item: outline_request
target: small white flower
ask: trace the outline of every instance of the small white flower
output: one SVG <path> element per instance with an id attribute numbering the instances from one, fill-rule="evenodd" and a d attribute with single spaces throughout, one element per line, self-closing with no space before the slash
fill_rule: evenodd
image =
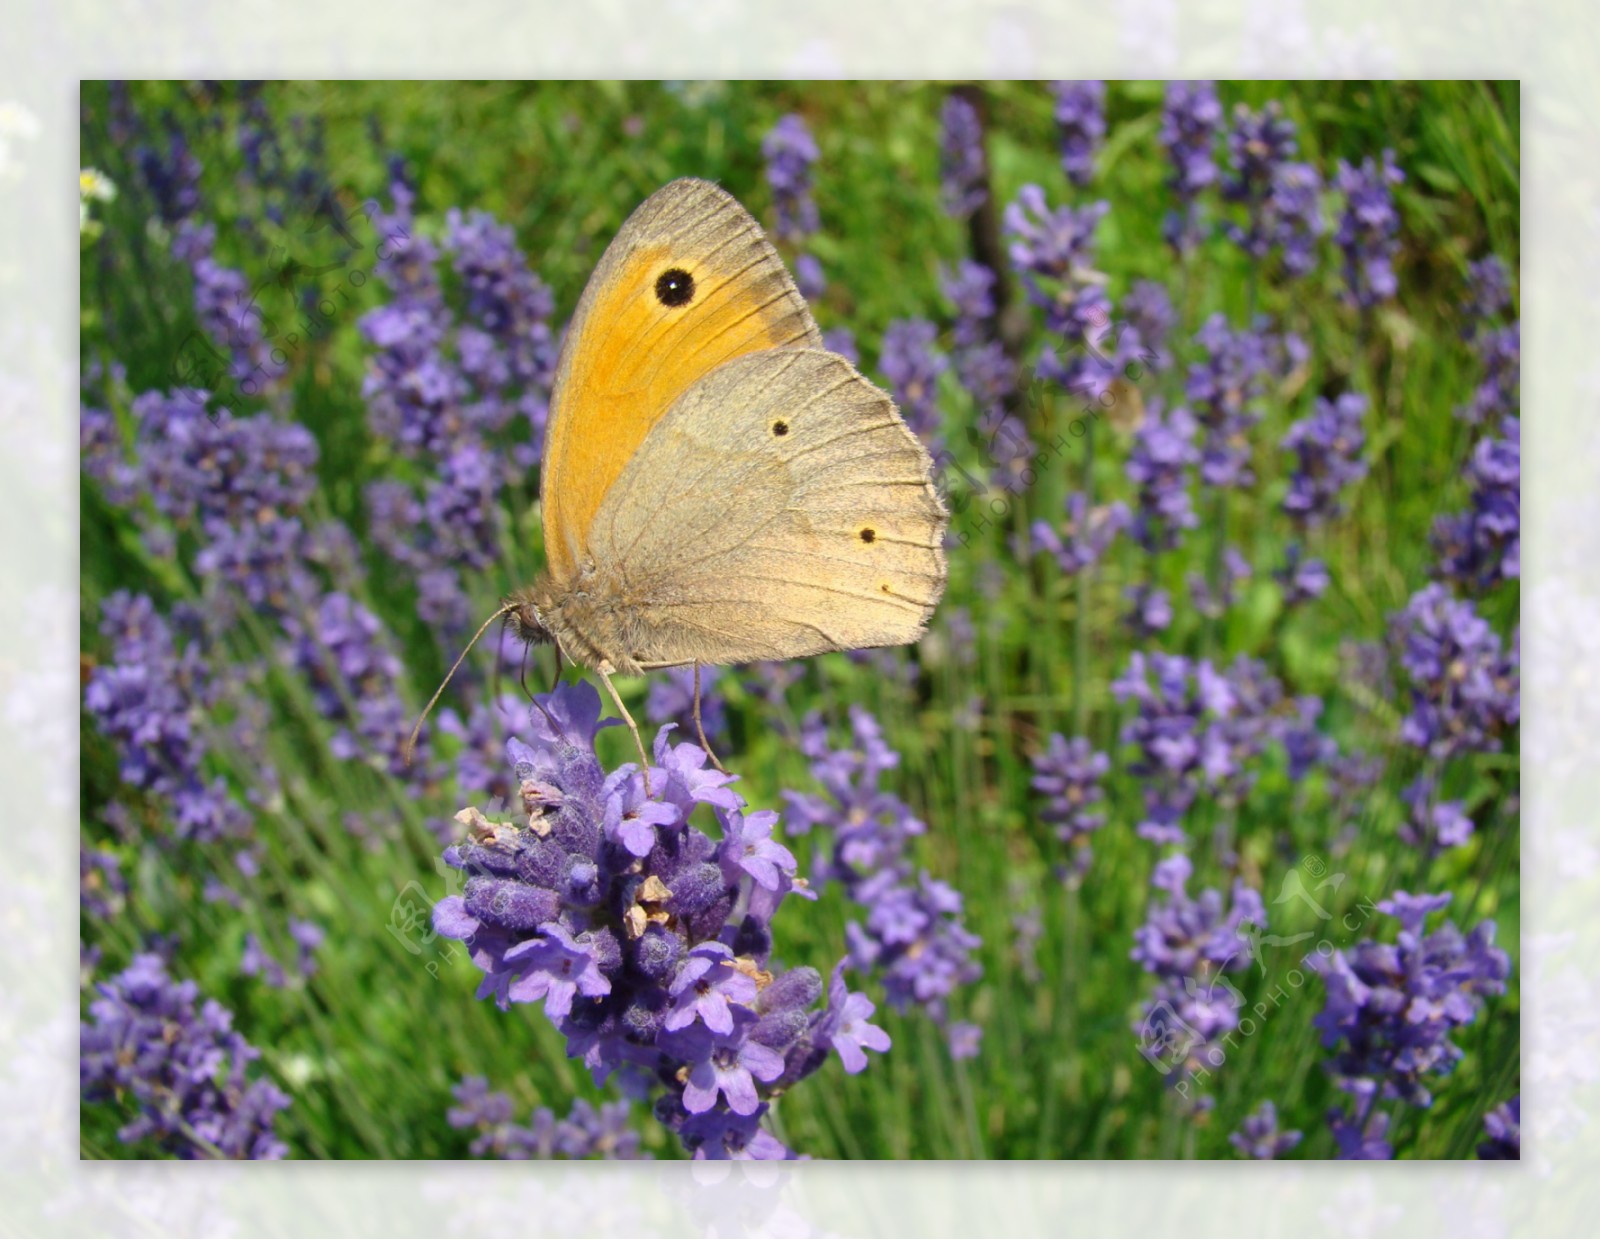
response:
<path id="1" fill-rule="evenodd" d="M 106 175 L 93 168 L 85 168 L 80 171 L 80 200 L 112 201 L 116 195 L 116 186 Z"/>

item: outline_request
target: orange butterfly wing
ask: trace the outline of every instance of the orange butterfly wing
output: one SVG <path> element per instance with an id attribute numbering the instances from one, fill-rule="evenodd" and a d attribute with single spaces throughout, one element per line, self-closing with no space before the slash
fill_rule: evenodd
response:
<path id="1" fill-rule="evenodd" d="M 641 204 L 623 225 L 588 282 L 567 335 L 553 392 L 541 478 L 546 557 L 553 580 L 570 581 L 584 557 L 590 526 L 608 491 L 651 429 L 686 389 L 724 361 L 762 349 L 821 346 L 820 333 L 781 259 L 754 219 L 732 196 L 709 182 L 686 177 L 668 184 Z"/>

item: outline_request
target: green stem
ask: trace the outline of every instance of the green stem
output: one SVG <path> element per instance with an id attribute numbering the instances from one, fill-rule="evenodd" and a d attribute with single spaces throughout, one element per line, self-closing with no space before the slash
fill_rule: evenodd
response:
<path id="1" fill-rule="evenodd" d="M 1088 663 L 1088 617 L 1093 567 L 1091 563 L 1080 570 L 1077 581 L 1077 606 L 1074 621 L 1073 677 L 1072 693 L 1075 736 L 1086 736 L 1087 704 L 1084 686 Z M 1086 419 L 1084 442 L 1084 523 L 1090 522 L 1094 498 L 1093 476 L 1094 460 L 1094 419 Z M 1079 530 L 1080 537 L 1087 532 Z"/>

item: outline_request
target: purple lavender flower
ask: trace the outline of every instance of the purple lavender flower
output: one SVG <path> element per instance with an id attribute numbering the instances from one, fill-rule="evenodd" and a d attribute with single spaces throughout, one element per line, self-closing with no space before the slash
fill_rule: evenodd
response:
<path id="1" fill-rule="evenodd" d="M 1058 839 L 1075 850 L 1071 873 L 1081 875 L 1090 860 L 1088 837 L 1105 823 L 1103 780 L 1110 768 L 1109 756 L 1093 749 L 1086 739 L 1078 737 L 1069 742 L 1059 732 L 1051 735 L 1046 749 L 1033 756 L 1032 789 L 1046 799 L 1040 818 L 1054 827 Z"/>
<path id="2" fill-rule="evenodd" d="M 940 442 L 940 414 L 938 406 L 938 379 L 948 366 L 948 360 L 936 347 L 938 332 L 934 324 L 921 318 L 893 321 L 885 331 L 880 351 L 879 369 L 888 381 L 902 413 L 911 429 L 933 450 Z"/>
<path id="3" fill-rule="evenodd" d="M 1021 277 L 1030 301 L 1044 311 L 1047 331 L 1068 351 L 1066 359 L 1050 348 L 1039 363 L 1039 376 L 1059 384 L 1085 402 L 1099 399 L 1137 356 L 1138 342 L 1131 333 L 1121 333 L 1112 341 L 1114 352 L 1107 355 L 1102 346 L 1112 327 L 1112 307 L 1104 287 L 1104 278 L 1092 269 L 1095 229 L 1110 207 L 1104 202 L 1052 209 L 1039 185 L 1025 185 L 1003 214 L 1005 229 L 1011 239 L 1010 258 Z"/>
<path id="4" fill-rule="evenodd" d="M 848 328 L 833 328 L 823 332 L 823 347 L 829 351 L 839 354 L 853 365 L 859 368 L 861 359 L 854 333 Z"/>
<path id="5" fill-rule="evenodd" d="M 1285 607 L 1291 607 L 1321 597 L 1332 581 L 1325 564 L 1319 559 L 1305 555 L 1303 547 L 1297 543 L 1291 543 L 1285 549 L 1285 564 L 1273 574 L 1283 587 Z"/>
<path id="6" fill-rule="evenodd" d="M 1125 615 L 1132 632 L 1138 639 L 1147 639 L 1166 631 L 1171 625 L 1174 615 L 1170 595 L 1165 589 L 1146 583 L 1125 587 L 1124 596 L 1129 601 L 1129 608 Z"/>
<path id="7" fill-rule="evenodd" d="M 1516 415 L 1520 409 L 1520 323 L 1513 322 L 1505 328 L 1480 330 L 1474 341 L 1474 347 L 1484 368 L 1484 377 L 1475 390 L 1471 401 L 1456 410 L 1457 416 L 1472 425 Z"/>
<path id="8" fill-rule="evenodd" d="M 1190 365 L 1185 389 L 1188 402 L 1205 431 L 1199 474 L 1206 484 L 1221 487 L 1244 487 L 1255 481 L 1251 465 L 1251 435 L 1261 416 L 1258 406 L 1274 367 L 1273 342 L 1259 321 L 1254 328 L 1234 330 L 1222 313 L 1211 315 L 1194 339 L 1206 352 L 1203 360 Z"/>
<path id="9" fill-rule="evenodd" d="M 507 471 L 526 472 L 539 461 L 558 356 L 557 340 L 551 324 L 555 301 L 549 288 L 530 270 L 510 227 L 501 225 L 487 212 L 474 211 L 465 216 L 453 209 L 448 215 L 443 245 L 466 292 L 465 323 L 456 329 L 456 346 L 460 370 L 470 385 L 466 417 L 481 432 L 497 431 L 517 416 L 527 421 L 530 440 L 519 444 Z"/>
<path id="10" fill-rule="evenodd" d="M 800 834 L 825 826 L 830 834 L 813 867 L 819 888 L 831 880 L 843 886 L 848 897 L 866 911 L 865 922 L 851 922 L 846 931 L 852 967 L 880 974 L 890 1005 L 899 1011 L 921 1005 L 938 1023 L 947 1024 L 947 1000 L 956 988 L 976 980 L 982 969 L 972 957 L 981 941 L 964 926 L 961 895 L 946 884 L 915 870 L 909 852 L 911 840 L 926 830 L 902 799 L 881 786 L 883 775 L 899 765 L 899 755 L 885 744 L 878 723 L 861 707 L 851 707 L 853 748 L 831 749 L 821 717 L 813 716 L 804 723 L 800 745 L 827 797 L 786 791 L 790 834 Z"/>
<path id="11" fill-rule="evenodd" d="M 90 1019 L 80 1027 L 80 1083 L 85 1102 L 116 1101 L 133 1112 L 117 1136 L 128 1145 L 150 1140 L 166 1152 L 181 1158 L 283 1158 L 288 1149 L 273 1131 L 277 1113 L 288 1106 L 290 1099 L 269 1080 L 248 1078 L 247 1066 L 261 1054 L 232 1029 L 232 1015 L 213 999 L 196 1009 L 199 988 L 193 981 L 173 982 L 159 955 L 141 954 L 113 980 L 97 984 L 98 997 L 89 1004 Z"/>
<path id="12" fill-rule="evenodd" d="M 1153 372 L 1160 373 L 1169 369 L 1174 360 L 1168 343 L 1178 318 L 1165 286 L 1156 280 L 1140 280 L 1134 282 L 1129 292 L 1120 305 L 1120 315 L 1126 327 L 1136 333 L 1136 341 L 1125 342 L 1130 346 L 1134 346 L 1138 359 Z"/>
<path id="13" fill-rule="evenodd" d="M 322 928 L 315 923 L 307 920 L 291 917 L 288 921 L 288 932 L 297 949 L 297 970 L 302 977 L 309 977 L 316 972 L 315 953 L 321 948 L 326 936 Z"/>
<path id="14" fill-rule="evenodd" d="M 1409 681 L 1410 710 L 1400 726 L 1400 740 L 1442 759 L 1457 753 L 1498 750 L 1520 720 L 1520 678 L 1515 650 L 1507 655 L 1498 636 L 1468 602 L 1452 598 L 1444 586 L 1434 583 L 1417 592 L 1391 622 L 1391 639 Z"/>
<path id="15" fill-rule="evenodd" d="M 1448 920 L 1425 936 L 1425 919 L 1450 904 L 1449 895 L 1412 895 L 1399 891 L 1377 905 L 1378 910 L 1397 919 L 1401 926 L 1394 945 L 1366 939 L 1350 950 L 1308 957 L 1308 965 L 1323 977 L 1327 988 L 1327 1004 L 1314 1022 L 1325 1047 L 1334 1052 L 1327 1066 L 1340 1088 L 1357 1095 L 1357 1105 L 1370 1112 L 1372 1088 L 1381 1099 L 1396 1099 L 1425 1108 L 1431 1103 L 1430 1078 L 1448 1073 L 1464 1053 L 1450 1039 L 1454 1031 L 1474 1021 L 1486 997 L 1503 993 L 1510 967 L 1507 955 L 1493 946 L 1494 922 L 1486 920 L 1465 937 Z"/>
<path id="16" fill-rule="evenodd" d="M 1323 711 L 1323 699 L 1313 695 L 1305 695 L 1293 700 L 1293 712 L 1274 721 L 1274 731 L 1283 745 L 1288 761 L 1288 776 L 1293 783 L 1300 783 L 1317 767 L 1332 767 L 1340 755 L 1337 742 L 1320 730 L 1316 724 Z"/>
<path id="17" fill-rule="evenodd" d="M 1154 552 L 1179 546 L 1183 531 L 1198 526 L 1189 487 L 1189 469 L 1202 459 L 1194 443 L 1198 425 L 1186 408 L 1176 407 L 1164 417 L 1161 401 L 1152 401 L 1138 430 L 1126 466 L 1127 476 L 1138 488 L 1132 533 L 1142 547 Z"/>
<path id="18" fill-rule="evenodd" d="M 1123 675 L 1110 685 L 1115 698 L 1135 705 L 1136 713 L 1122 726 L 1121 742 L 1137 747 L 1139 756 L 1128 770 L 1145 781 L 1145 819 L 1137 828 L 1138 834 L 1157 843 L 1185 843 L 1183 819 L 1203 789 L 1227 806 L 1239 804 L 1253 783 L 1252 763 L 1273 734 L 1272 712 L 1282 698 L 1282 687 L 1259 663 L 1240 657 L 1224 674 L 1206 660 L 1194 662 L 1180 655 L 1134 652 Z"/>
<path id="19" fill-rule="evenodd" d="M 1489 255 L 1483 259 L 1468 264 L 1468 296 L 1466 314 L 1468 334 L 1473 337 L 1486 326 L 1508 312 L 1512 306 L 1512 290 L 1510 274 L 1505 264 L 1497 256 Z"/>
<path id="20" fill-rule="evenodd" d="M 527 1125 L 513 1123 L 514 1106 L 508 1094 L 490 1090 L 486 1079 L 480 1076 L 466 1077 L 451 1090 L 456 1104 L 447 1111 L 447 1120 L 452 1128 L 474 1130 L 470 1151 L 475 1156 L 510 1160 L 583 1159 L 594 1158 L 624 1160 L 648 1158 L 641 1150 L 640 1136 L 630 1125 L 630 1106 L 623 1101 L 602 1104 L 598 1109 L 582 1098 L 575 1101 L 567 1118 L 558 1120 L 548 1107 L 535 1108 Z"/>
<path id="21" fill-rule="evenodd" d="M 281 611 L 312 590 L 305 561 L 311 547 L 300 515 L 316 488 L 317 447 L 307 429 L 263 415 L 238 419 L 224 409 L 208 415 L 204 393 L 181 389 L 170 395 L 150 391 L 133 399 L 133 453 L 115 470 L 116 498 L 126 503 L 138 498 L 148 502 L 135 516 L 153 547 L 176 543 L 165 523 L 197 537 L 196 572 L 236 590 L 248 605 L 271 612 Z"/>
<path id="22" fill-rule="evenodd" d="M 1477 1158 L 1484 1160 L 1520 1160 L 1520 1094 L 1484 1115 L 1484 1125 L 1488 1139 L 1477 1146 Z"/>
<path id="23" fill-rule="evenodd" d="M 1307 274 L 1315 264 L 1315 241 L 1327 228 L 1320 209 L 1321 179 L 1313 165 L 1293 161 L 1297 148 L 1294 123 L 1283 116 L 1281 105 L 1271 100 L 1256 114 L 1242 104 L 1236 106 L 1228 141 L 1230 173 L 1221 186 L 1224 200 L 1244 206 L 1245 224 L 1229 222 L 1225 233 L 1253 259 L 1263 261 L 1275 250 L 1280 252 L 1285 272 L 1293 277 Z"/>
<path id="24" fill-rule="evenodd" d="M 1439 798 L 1436 781 L 1423 776 L 1406 787 L 1400 796 L 1411 811 L 1399 828 L 1400 838 L 1409 845 L 1435 852 L 1465 844 L 1474 833 L 1474 824 L 1461 801 L 1449 801 Z"/>
<path id="25" fill-rule="evenodd" d="M 996 293 L 997 275 L 986 265 L 963 259 L 954 270 L 941 272 L 941 290 L 955 306 L 956 316 L 953 329 L 956 374 L 980 411 L 995 411 L 1008 403 L 1016 391 L 1016 368 L 1004 345 L 995 335 Z"/>
<path id="26" fill-rule="evenodd" d="M 374 542 L 391 558 L 407 569 L 418 587 L 418 615 L 452 645 L 474 625 L 473 607 L 462 580 L 463 571 L 481 571 L 498 561 L 501 536 L 499 492 L 505 477 L 493 454 L 479 439 L 463 438 L 440 460 L 437 476 L 428 482 L 420 498 L 408 485 L 390 480 L 375 482 L 366 491 Z"/>
<path id="27" fill-rule="evenodd" d="M 989 483 L 993 489 L 1012 495 L 1019 495 L 1030 487 L 1036 475 L 1033 465 L 1039 452 L 1022 419 L 1009 413 L 1004 405 L 994 405 L 982 413 L 976 426 L 967 428 L 967 439 L 987 457 L 989 468 Z"/>
<path id="28" fill-rule="evenodd" d="M 1253 576 L 1253 568 L 1236 547 L 1229 545 L 1223 552 L 1220 581 L 1215 590 L 1200 574 L 1190 573 L 1186 580 L 1196 610 L 1201 616 L 1220 617 L 1237 601 L 1239 585 Z"/>
<path id="29" fill-rule="evenodd" d="M 966 219 L 986 201 L 988 193 L 984 137 L 978 112 L 971 102 L 959 95 L 952 94 L 946 98 L 941 110 L 941 127 L 940 170 L 943 199 L 947 212 L 959 219 Z"/>
<path id="30" fill-rule="evenodd" d="M 154 200 L 159 218 L 169 226 L 181 224 L 196 212 L 200 205 L 199 182 L 203 167 L 192 152 L 182 131 L 169 118 L 166 147 L 164 151 L 152 144 L 153 140 L 140 143 L 134 150 L 133 159 L 139 170 L 142 181 Z"/>
<path id="31" fill-rule="evenodd" d="M 1338 1107 L 1330 1108 L 1328 1118 L 1340 1160 L 1390 1160 L 1394 1158 L 1394 1148 L 1388 1139 L 1391 1115 L 1373 1109 L 1376 1099 L 1376 1086 L 1370 1081 L 1361 1080 L 1353 1083 L 1351 1089 L 1354 1099 L 1350 1112 Z M 1363 1123 L 1357 1116 L 1366 1117 Z"/>
<path id="32" fill-rule="evenodd" d="M 1132 517 L 1125 504 L 1118 502 L 1089 509 L 1087 496 L 1075 491 L 1068 498 L 1066 506 L 1068 519 L 1060 531 L 1044 520 L 1035 521 L 1031 530 L 1032 552 L 1049 554 L 1057 563 L 1062 573 L 1069 575 L 1077 574 L 1099 562 L 1117 535 L 1131 524 Z"/>
<path id="33" fill-rule="evenodd" d="M 1403 172 L 1395 164 L 1393 151 L 1383 151 L 1381 168 L 1368 156 L 1357 168 L 1340 159 L 1334 184 L 1346 196 L 1335 239 L 1343 254 L 1347 299 L 1365 310 L 1394 296 L 1398 288 L 1392 262 L 1398 247 L 1399 219 L 1390 187 L 1406 180 Z"/>
<path id="34" fill-rule="evenodd" d="M 362 335 L 374 348 L 363 387 L 373 433 L 407 455 L 445 455 L 463 434 L 476 432 L 467 411 L 473 397 L 467 380 L 444 352 L 450 319 L 437 269 L 439 251 L 430 239 L 416 234 L 412 208 L 416 196 L 404 182 L 397 180 L 391 187 L 393 211 L 382 212 L 374 202 L 368 205 L 374 230 L 380 237 L 374 272 L 391 293 L 390 302 L 365 314 L 357 324 Z"/>
<path id="35" fill-rule="evenodd" d="M 1348 391 L 1332 401 L 1318 397 L 1312 414 L 1292 425 L 1282 441 L 1282 447 L 1295 455 L 1296 465 L 1283 504 L 1285 511 L 1302 527 L 1313 527 L 1342 512 L 1344 491 L 1365 476 L 1368 468 L 1362 454 L 1366 442 L 1362 422 L 1368 402 L 1363 394 Z"/>
<path id="36" fill-rule="evenodd" d="M 768 184 L 772 190 L 777 217 L 776 237 L 799 244 L 820 229 L 818 210 L 812 195 L 812 168 L 821 155 L 804 119 L 797 114 L 788 114 L 781 118 L 763 139 L 762 146 Z"/>
<path id="37" fill-rule="evenodd" d="M 1160 139 L 1173 168 L 1168 183 L 1174 198 L 1174 206 L 1167 216 L 1162 231 L 1168 243 L 1181 256 L 1190 253 L 1204 238 L 1204 223 L 1199 201 L 1200 195 L 1217 182 L 1215 147 L 1224 117 L 1213 81 L 1174 81 L 1167 84 Z"/>
<path id="38" fill-rule="evenodd" d="M 415 759 L 408 764 L 403 746 L 411 730 L 412 713 L 399 695 L 401 663 L 388 644 L 379 619 L 349 596 L 336 592 L 322 596 L 309 618 L 286 617 L 286 661 L 308 679 L 317 710 L 336 727 L 330 746 L 333 755 L 343 761 L 365 761 L 419 789 L 438 777 L 431 760 L 431 741 L 426 731 L 419 737 Z"/>
<path id="39" fill-rule="evenodd" d="M 187 220 L 179 226 L 172 243 L 173 256 L 189 265 L 193 273 L 195 310 L 203 330 L 210 339 L 227 352 L 229 364 L 227 377 L 246 398 L 262 395 L 279 383 L 287 373 L 287 354 L 272 345 L 273 332 L 257 302 L 257 293 L 241 271 L 221 265 L 214 257 L 216 226 Z M 203 351 L 185 343 L 176 365 L 181 369 L 205 371 Z M 223 387 L 221 374 L 196 373 L 202 387 Z"/>
<path id="40" fill-rule="evenodd" d="M 242 836 L 249 828 L 249 816 L 220 777 L 208 780 L 204 773 L 208 745 L 201 726 L 222 698 L 223 687 L 213 676 L 192 633 L 180 649 L 170 624 L 158 614 L 150 598 L 118 592 L 104 601 L 101 631 L 113 647 L 109 660 L 97 667 L 83 697 L 86 709 L 119 751 L 119 774 L 127 785 L 159 795 L 170 804 L 177 838 L 207 841 Z M 187 628 L 191 618 L 179 615 Z"/>
<path id="41" fill-rule="evenodd" d="M 240 965 L 240 973 L 247 977 L 260 978 L 265 985 L 275 989 L 282 989 L 288 984 L 288 977 L 283 967 L 262 945 L 255 933 L 246 933 Z"/>
<path id="42" fill-rule="evenodd" d="M 1096 81 L 1057 81 L 1050 84 L 1055 100 L 1055 117 L 1060 134 L 1061 154 L 1063 167 L 1072 183 L 1080 187 L 1087 186 L 1092 179 L 1094 156 L 1105 136 L 1105 82 Z"/>
<path id="43" fill-rule="evenodd" d="M 993 319 L 996 313 L 995 288 L 997 278 L 993 270 L 983 264 L 963 258 L 954 269 L 941 270 L 940 287 L 944 295 L 955 307 L 956 315 L 953 336 L 958 349 L 980 345 L 991 337 Z"/>
<path id="44" fill-rule="evenodd" d="M 1243 1122 L 1238 1130 L 1228 1136 L 1230 1143 L 1247 1157 L 1259 1160 L 1274 1159 L 1295 1148 L 1303 1140 L 1300 1130 L 1280 1131 L 1275 1105 L 1269 1100 L 1264 1100 Z"/>
<path id="45" fill-rule="evenodd" d="M 1152 895 L 1146 922 L 1137 930 L 1131 957 L 1159 980 L 1140 1020 L 1134 1024 L 1142 1054 L 1164 1072 L 1170 1086 L 1198 1070 L 1218 1067 L 1225 1057 L 1219 1040 L 1237 1028 L 1245 1000 L 1226 974 L 1247 971 L 1255 959 L 1248 929 L 1266 926 L 1266 911 L 1259 892 L 1236 880 L 1230 902 L 1215 888 L 1204 889 L 1196 900 L 1185 891 L 1193 867 L 1187 856 L 1179 852 L 1157 863 L 1150 883 L 1159 895 Z"/>
<path id="46" fill-rule="evenodd" d="M 1468 510 L 1435 519 L 1433 545 L 1440 557 L 1440 573 L 1469 592 L 1485 593 L 1505 580 L 1520 578 L 1520 419 L 1508 417 L 1501 422 L 1502 437 L 1487 436 L 1477 443 L 1465 471 L 1471 490 Z"/>
<path id="47" fill-rule="evenodd" d="M 694 681 L 694 668 L 673 668 L 664 675 L 653 678 L 645 706 L 646 717 L 652 726 L 676 725 L 681 736 L 697 741 L 693 725 Z M 701 694 L 701 722 L 708 739 L 727 736 L 727 721 L 723 697 L 715 690 L 722 671 L 713 667 L 700 668 Z"/>
<path id="48" fill-rule="evenodd" d="M 80 909 L 85 916 L 98 921 L 108 921 L 118 916 L 124 907 L 128 890 L 127 882 L 121 871 L 120 860 L 114 852 L 89 847 L 86 842 L 80 849 Z"/>
<path id="49" fill-rule="evenodd" d="M 593 754 L 601 707 L 593 687 L 577 683 L 543 696 L 522 740 L 506 742 L 521 809 L 511 821 L 493 822 L 476 810 L 461 811 L 470 839 L 446 851 L 445 860 L 467 876 L 463 889 L 435 905 L 434 926 L 443 935 L 465 941 L 484 976 L 478 992 L 502 1006 L 537 1001 L 598 1082 L 625 1065 L 649 1073 L 660 1092 L 654 1114 L 697 1157 L 789 1157 L 789 1151 L 759 1127 L 771 1097 L 821 1067 L 842 1027 L 837 1012 L 808 1010 L 823 993 L 822 977 L 812 968 L 775 969 L 771 920 L 785 896 L 798 891 L 792 857 L 770 838 L 773 814 L 744 814 L 742 802 L 696 744 L 669 745 L 665 729 L 657 736 L 647 798 L 643 773 L 629 764 L 608 775 Z M 706 804 L 723 829 L 720 844 L 687 822 L 690 812 Z"/>

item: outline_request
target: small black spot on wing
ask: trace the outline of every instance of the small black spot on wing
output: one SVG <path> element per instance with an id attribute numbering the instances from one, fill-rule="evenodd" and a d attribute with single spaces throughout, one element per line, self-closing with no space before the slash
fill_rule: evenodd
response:
<path id="1" fill-rule="evenodd" d="M 678 308 L 689 304 L 695 295 L 696 287 L 693 276 L 686 270 L 674 267 L 663 272 L 658 276 L 654 287 L 655 295 L 661 304 L 670 308 Z"/>
<path id="2" fill-rule="evenodd" d="M 873 528 L 867 527 L 860 530 L 859 535 L 861 541 L 868 544 L 873 543 L 876 538 L 876 532 Z"/>
<path id="3" fill-rule="evenodd" d="M 772 433 L 775 437 L 782 437 L 787 435 L 790 429 L 789 424 L 785 421 L 780 419 L 773 422 L 771 429 Z"/>

